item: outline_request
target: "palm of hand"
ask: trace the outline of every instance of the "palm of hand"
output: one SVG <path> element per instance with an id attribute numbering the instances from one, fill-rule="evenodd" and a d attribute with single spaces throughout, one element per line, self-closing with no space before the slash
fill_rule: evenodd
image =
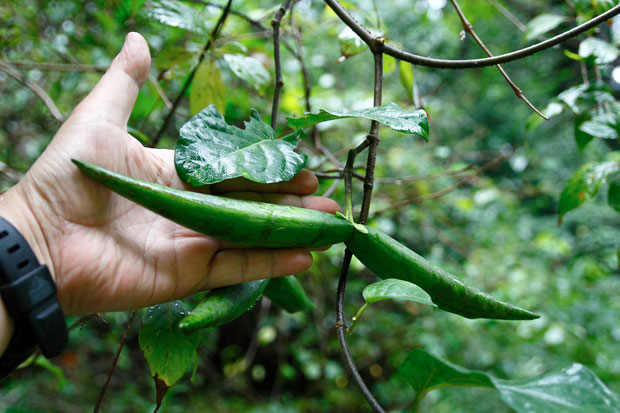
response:
<path id="1" fill-rule="evenodd" d="M 60 302 L 67 314 L 130 309 L 176 299 L 200 290 L 261 278 L 284 275 L 302 271 L 310 265 L 312 258 L 307 250 L 241 249 L 179 226 L 99 186 L 81 174 L 69 159 L 77 158 L 136 178 L 188 190 L 175 173 L 172 150 L 145 149 L 126 132 L 126 123 L 141 84 L 146 75 L 150 61 L 146 44 L 139 35 L 132 34 L 106 74 L 87 98 L 78 106 L 41 157 L 14 191 L 21 194 L 33 216 L 30 220 L 40 244 L 37 248 L 54 274 Z M 306 196 L 316 190 L 316 179 L 305 170 L 291 181 L 280 185 L 260 185 L 237 180 L 219 185 L 217 192 L 246 191 L 290 193 Z M 292 204 L 334 212 L 337 208 L 336 202 L 316 197 L 273 195 L 262 195 L 268 201 Z"/>

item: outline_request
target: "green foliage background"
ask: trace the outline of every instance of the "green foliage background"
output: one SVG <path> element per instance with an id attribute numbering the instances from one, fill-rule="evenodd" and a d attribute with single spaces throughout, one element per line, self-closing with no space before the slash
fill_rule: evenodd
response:
<path id="1" fill-rule="evenodd" d="M 382 128 L 376 177 L 400 177 L 482 165 L 503 153 L 513 156 L 444 196 L 376 215 L 370 222 L 422 254 L 493 295 L 544 315 L 533 322 L 472 321 L 410 303 L 381 302 L 368 310 L 348 342 L 361 371 L 381 403 L 395 411 L 407 410 L 414 396 L 406 383 L 393 374 L 411 349 L 419 347 L 468 368 L 488 371 L 502 378 L 527 378 L 577 361 L 589 367 L 615 392 L 620 394 L 620 277 L 617 253 L 620 237 L 620 216 L 606 202 L 606 192 L 566 215 L 561 226 L 557 226 L 559 194 L 568 178 L 583 163 L 602 160 L 619 146 L 617 140 L 594 140 L 579 152 L 573 133 L 573 116 L 565 113 L 526 131 L 532 111 L 516 98 L 495 67 L 459 71 L 414 68 L 415 81 L 430 119 L 430 142 Z M 347 379 L 335 334 L 335 294 L 342 247 L 315 254 L 315 266 L 300 278 L 316 305 L 314 312 L 290 315 L 264 303 L 231 324 L 206 332 L 199 350 L 199 364 L 192 382 L 187 377 L 170 390 L 164 401 L 164 411 L 259 412 L 369 411 L 360 391 Z M 151 72 L 169 97 L 175 97 L 206 39 L 204 34 L 163 25 L 149 15 L 145 1 L 10 1 L 0 4 L 0 59 L 107 66 L 121 47 L 127 30 L 140 31 L 150 44 L 153 63 Z M 67 379 L 62 387 L 53 370 L 36 365 L 22 369 L 0 389 L 0 411 L 83 411 L 92 408 L 105 378 L 128 314 L 105 314 L 106 324 L 94 317 L 72 332 L 67 353 L 53 362 Z M 241 125 L 253 107 L 269 121 L 274 73 L 271 39 L 237 15 L 230 15 L 217 46 L 208 57 L 210 78 L 196 80 L 221 107 L 229 123 Z M 339 63 L 338 35 L 346 27 L 319 1 L 300 1 L 295 8 L 295 22 L 302 30 L 303 53 L 313 84 L 312 109 L 355 109 L 372 106 L 372 55 L 366 50 Z M 450 5 L 440 1 L 359 1 L 347 4 L 365 24 L 383 32 L 387 39 L 419 54 L 450 58 L 474 58 L 482 55 L 471 39 L 459 40 L 461 24 Z M 0 160 L 13 172 L 0 174 L 0 185 L 7 190 L 14 182 L 14 173 L 24 173 L 49 142 L 59 126 L 42 102 L 27 88 L 0 71 Z M 577 53 L 578 39 L 506 66 L 508 73 L 536 106 L 544 107 L 563 90 L 582 83 L 579 63 L 565 57 L 564 49 Z M 147 411 L 154 407 L 154 385 L 139 347 L 135 322 L 104 402 L 104 412 Z M 35 69 L 18 69 L 49 94 L 65 117 L 101 76 L 93 70 L 64 72 Z M 524 35 L 485 0 L 462 3 L 463 11 L 494 53 L 506 52 L 525 46 Z M 432 391 L 422 404 L 423 412 L 493 412 L 508 411 L 490 390 L 462 388 Z M 432 193 L 453 185 L 459 178 L 444 176 L 439 179 L 376 183 L 373 209 L 380 210 L 400 200 Z M 283 48 L 284 83 L 278 133 L 288 133 L 283 116 L 299 116 L 305 109 L 299 62 Z M 129 126 L 153 137 L 168 112 L 153 85 L 147 81 L 136 104 Z M 346 153 L 340 150 L 366 138 L 367 121 L 345 120 L 318 125 L 322 141 L 344 163 Z M 545 12 L 569 17 L 560 29 L 575 25 L 573 14 L 565 2 L 527 1 L 502 3 L 524 23 Z M 401 84 L 398 65 L 386 58 L 384 102 L 412 108 L 410 93 Z M 269 83 L 246 74 L 243 81 L 225 61 L 224 52 L 254 57 L 271 75 Z M 361 290 L 376 278 L 355 261 L 347 292 L 347 315 L 352 316 L 362 303 Z M 266 0 L 235 0 L 232 6 L 268 27 L 279 3 Z M 173 148 L 177 131 L 193 112 L 186 98 L 160 146 Z M 313 151 L 310 140 L 301 149 L 309 155 L 309 167 L 324 170 L 334 167 Z M 205 27 L 212 28 L 221 10 L 183 2 L 202 14 Z M 620 86 L 609 77 L 614 64 L 601 67 L 603 79 L 618 93 Z M 283 19 L 283 38 L 295 45 L 289 15 Z M 322 179 L 318 193 L 323 194 L 334 182 Z M 253 336 L 257 344 L 255 356 L 246 357 Z M 343 184 L 331 196 L 342 204 Z M 601 36 L 609 39 L 611 28 L 603 24 Z M 209 81 L 218 70 L 222 81 Z"/>

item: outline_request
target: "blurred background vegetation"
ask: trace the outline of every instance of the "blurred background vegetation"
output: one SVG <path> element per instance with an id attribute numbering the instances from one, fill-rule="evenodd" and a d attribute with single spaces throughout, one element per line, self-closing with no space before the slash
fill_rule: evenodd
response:
<path id="1" fill-rule="evenodd" d="M 575 361 L 587 365 L 615 392 L 620 394 L 620 277 L 616 252 L 620 243 L 620 215 L 607 205 L 605 192 L 566 216 L 558 227 L 558 199 L 565 182 L 578 167 L 589 161 L 601 161 L 620 148 L 617 140 L 594 139 L 580 152 L 574 138 L 574 114 L 565 112 L 534 127 L 533 112 L 516 97 L 495 67 L 456 71 L 413 67 L 415 90 L 411 92 L 411 65 L 385 58 L 384 100 L 410 109 L 421 103 L 430 117 L 430 142 L 382 128 L 371 223 L 430 259 L 498 297 L 543 315 L 532 323 L 470 320 L 410 303 L 383 302 L 368 310 L 348 342 L 360 369 L 379 401 L 393 411 L 408 410 L 414 395 L 409 386 L 393 374 L 410 350 L 421 347 L 452 362 L 507 378 L 530 377 Z M 179 3 L 195 13 L 180 21 L 155 14 L 153 4 L 142 0 L 89 1 L 63 0 L 26 2 L 9 0 L 0 4 L 0 57 L 22 81 L 0 70 L 0 184 L 4 190 L 13 185 L 46 147 L 60 124 L 30 86 L 37 85 L 52 99 L 63 118 L 89 92 L 122 45 L 126 32 L 136 30 L 147 38 L 153 59 L 151 80 L 142 89 L 129 123 L 134 135 L 146 143 L 159 131 L 168 110 L 161 93 L 174 100 L 222 10 L 196 1 Z M 199 349 L 200 363 L 193 379 L 183 378 L 165 397 L 163 411 L 262 412 L 370 411 L 361 394 L 345 373 L 334 327 L 337 275 L 343 249 L 337 246 L 316 254 L 314 267 L 299 278 L 317 305 L 313 313 L 287 314 L 264 300 L 234 323 L 207 332 Z M 196 111 L 190 101 L 217 103 L 229 123 L 241 125 L 253 107 L 269 123 L 274 74 L 270 22 L 280 3 L 267 0 L 234 0 L 233 9 L 243 14 L 230 15 L 214 48 L 209 52 L 210 72 L 195 81 L 158 146 L 173 148 L 179 127 Z M 111 313 L 89 319 L 72 331 L 70 345 L 60 358 L 19 370 L 0 390 L 0 410 L 13 412 L 46 411 L 80 412 L 92 409 L 103 384 L 129 314 Z M 337 17 L 320 1 L 300 0 L 282 22 L 282 38 L 296 51 L 298 39 L 312 84 L 311 103 L 313 110 L 372 106 L 372 55 L 357 46 Z M 446 58 L 475 58 L 483 55 L 471 39 L 460 40 L 461 23 L 447 0 L 389 1 L 360 0 L 344 3 L 365 24 L 414 53 Z M 474 0 L 461 5 L 478 34 L 497 55 L 537 41 L 526 41 L 519 25 L 549 12 L 567 17 L 553 33 L 576 25 L 574 7 L 584 7 L 580 20 L 597 12 L 589 2 Z M 544 108 L 563 91 L 585 81 L 596 82 L 595 68 L 567 58 L 565 51 L 576 53 L 582 37 L 504 67 L 534 105 Z M 155 387 L 137 343 L 138 322 L 134 322 L 101 409 L 106 412 L 153 411 Z M 423 401 L 422 412 L 507 412 L 493 391 L 458 387 L 433 392 Z M 284 85 L 277 131 L 286 132 L 285 116 L 301 115 L 306 108 L 300 61 L 283 46 Z M 344 164 L 347 148 L 366 138 L 367 121 L 349 120 L 319 124 L 320 142 Z M 347 292 L 347 313 L 350 318 L 363 302 L 360 291 L 376 278 L 355 261 Z M 301 146 L 310 157 L 308 167 L 322 173 L 338 167 L 314 148 L 310 139 Z M 343 183 L 323 178 L 319 190 L 343 204 Z M 602 81 L 618 96 L 613 63 L 597 67 Z M 446 190 L 444 195 L 384 211 L 393 203 Z M 619 21 L 589 33 L 610 41 L 614 39 Z M 225 54 L 252 57 L 236 69 Z M 387 179 L 438 173 L 439 177 Z M 342 60 L 341 45 L 354 54 Z M 490 167 L 479 173 L 475 170 L 491 162 Z"/>

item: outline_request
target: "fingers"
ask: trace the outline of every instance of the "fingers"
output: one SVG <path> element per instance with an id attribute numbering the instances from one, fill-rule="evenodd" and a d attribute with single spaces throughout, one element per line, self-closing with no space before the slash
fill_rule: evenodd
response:
<path id="1" fill-rule="evenodd" d="M 224 194 L 229 197 L 228 193 L 243 192 L 247 193 L 251 192 L 289 194 L 300 195 L 308 195 L 314 193 L 318 186 L 318 181 L 315 175 L 308 170 L 304 169 L 289 181 L 270 184 L 263 184 L 250 181 L 244 178 L 237 178 L 228 180 L 218 183 L 203 187 L 191 187 L 182 183 L 175 172 L 174 177 L 168 185 L 180 189 L 186 189 L 198 192 L 210 192 L 214 194 Z M 158 149 L 148 148 L 147 150 L 154 162 L 162 170 L 168 165 L 170 165 L 170 170 L 173 170 L 174 160 L 174 151 L 167 149 Z"/>
<path id="2" fill-rule="evenodd" d="M 79 116 L 82 121 L 107 121 L 121 128 L 125 128 L 139 91 L 148 76 L 150 65 L 150 52 L 145 39 L 138 33 L 132 32 L 127 35 L 122 49 L 115 58 L 106 72 L 91 92 L 74 110 L 72 117 Z"/>
<path id="3" fill-rule="evenodd" d="M 232 192 L 224 194 L 227 197 L 262 202 L 284 205 L 324 211 L 333 214 L 340 210 L 340 208 L 337 202 L 331 199 L 318 196 L 301 196 L 289 194 L 262 193 L 254 192 Z"/>
<path id="4" fill-rule="evenodd" d="M 238 178 L 232 179 L 211 185 L 211 190 L 213 193 L 236 192 L 247 191 L 269 193 L 288 193 L 300 195 L 308 195 L 314 193 L 318 186 L 318 181 L 315 175 L 308 170 L 304 169 L 289 181 L 270 184 L 262 184 L 250 181 L 243 178 Z"/>
<path id="5" fill-rule="evenodd" d="M 221 251 L 215 254 L 210 265 L 204 289 L 210 289 L 260 279 L 277 277 L 299 273 L 308 269 L 312 263 L 312 256 L 306 249 L 235 249 Z"/>

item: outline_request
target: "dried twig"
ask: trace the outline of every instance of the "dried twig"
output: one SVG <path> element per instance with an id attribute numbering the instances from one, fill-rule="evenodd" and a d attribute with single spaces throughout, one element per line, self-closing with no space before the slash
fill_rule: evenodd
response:
<path id="1" fill-rule="evenodd" d="M 464 31 L 470 34 L 483 51 L 490 57 L 493 56 L 491 52 L 477 35 L 472 25 L 468 20 L 462 11 L 457 1 L 458 0 L 450 0 L 457 13 L 462 23 Z M 525 96 L 521 90 L 511 79 L 500 64 L 495 65 L 510 86 L 517 97 L 525 102 L 533 111 L 546 120 L 550 119 L 539 111 Z"/>
<path id="2" fill-rule="evenodd" d="M 0 69 L 30 89 L 42 100 L 49 110 L 54 118 L 60 123 L 64 122 L 64 118 L 56 106 L 52 98 L 37 84 L 28 79 L 21 73 L 13 68 L 11 65 L 4 61 L 0 61 Z"/>
<path id="3" fill-rule="evenodd" d="M 93 413 L 97 413 L 98 412 L 103 400 L 103 398 L 108 387 L 112 376 L 119 359 L 122 349 L 124 346 L 127 335 L 130 328 L 133 320 L 138 310 L 134 310 L 131 314 L 129 319 L 127 322 L 124 330 L 118 347 L 113 360 L 105 382 L 101 389 L 99 394 L 94 408 Z"/>

